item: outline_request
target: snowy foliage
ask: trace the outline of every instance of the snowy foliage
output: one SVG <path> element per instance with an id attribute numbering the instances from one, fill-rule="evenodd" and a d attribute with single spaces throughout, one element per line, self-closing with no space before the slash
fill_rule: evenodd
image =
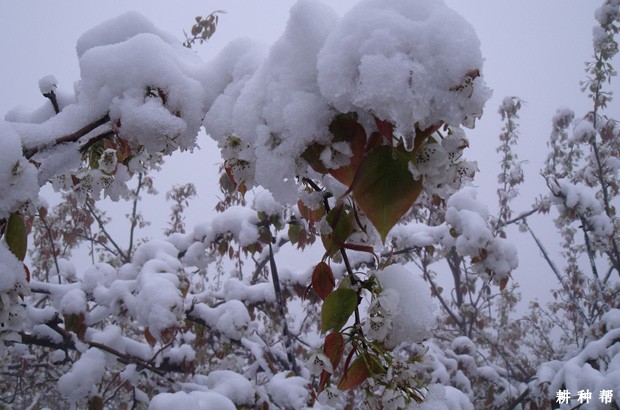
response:
<path id="1" fill-rule="evenodd" d="M 595 56 L 584 85 L 595 109 L 580 121 L 566 108 L 554 117 L 549 157 L 542 172 L 550 192 L 532 210 L 512 218 L 511 203 L 524 176 L 512 149 L 517 140 L 519 98 L 507 97 L 499 110 L 506 123 L 501 135 L 500 214 L 495 218 L 470 185 L 478 165 L 463 158 L 469 143 L 463 128 L 473 127 L 491 93 L 482 76 L 482 57 L 474 30 L 464 19 L 438 0 L 363 0 L 341 18 L 326 5 L 313 0 L 301 0 L 293 7 L 284 33 L 269 48 L 236 39 L 208 63 L 138 13 L 125 13 L 86 32 L 77 42 L 80 75 L 72 94 L 62 91 L 54 75 L 38 81 L 46 106 L 30 111 L 13 109 L 0 124 L 3 148 L 0 152 L 0 350 L 6 369 L 20 368 L 18 379 L 31 378 L 35 398 L 13 395 L 13 405 L 24 407 L 55 401 L 59 406 L 79 408 L 207 408 L 340 408 L 344 407 L 442 409 L 504 408 L 552 404 L 555 389 L 618 388 L 618 300 L 618 216 L 619 129 L 616 122 L 600 114 L 611 97 L 602 87 L 614 73 L 608 62 L 617 51 L 618 1 L 608 0 L 596 11 Z M 193 150 L 203 127 L 217 143 L 223 156 L 218 213 L 186 230 L 182 213 L 194 191 L 190 184 L 173 188 L 168 198 L 174 201 L 167 238 L 137 243 L 133 232 L 146 224 L 138 210 L 142 190 L 153 191 L 148 173 L 158 169 L 164 157 L 178 150 Z M 505 227 L 516 222 L 534 235 L 525 218 L 553 207 L 559 212 L 555 222 L 563 238 L 567 264 L 564 275 L 550 263 L 562 286 L 546 315 L 569 319 L 561 341 L 574 341 L 573 346 L 539 348 L 554 326 L 534 313 L 511 323 L 518 297 L 511 273 L 519 264 L 515 247 L 507 240 Z M 108 220 L 94 202 L 103 196 L 132 201 L 129 246 L 120 246 L 105 228 Z M 279 268 L 275 259 L 286 245 L 301 251 L 312 245 L 325 251 L 317 264 L 292 270 Z M 198 19 L 186 46 L 213 33 L 218 11 Z M 64 204 L 51 208 L 38 192 L 48 182 L 63 193 Z M 91 267 L 75 266 L 68 257 L 80 245 L 89 247 L 94 259 Z M 437 270 L 446 270 L 454 278 L 454 289 L 446 293 L 437 282 Z M 542 343 L 526 337 L 528 323 L 543 335 Z M 577 259 L 588 256 L 592 275 L 585 275 Z M 0 390 L 7 394 L 16 382 L 11 378 Z M 581 229 L 583 244 L 574 240 Z"/>

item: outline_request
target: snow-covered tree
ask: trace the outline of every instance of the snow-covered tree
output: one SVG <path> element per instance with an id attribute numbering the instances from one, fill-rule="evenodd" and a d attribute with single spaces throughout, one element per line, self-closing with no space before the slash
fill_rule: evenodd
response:
<path id="1" fill-rule="evenodd" d="M 106 408 L 342 408 L 503 408 L 554 402 L 554 388 L 574 388 L 576 367 L 590 366 L 592 391 L 617 379 L 617 304 L 618 224 L 614 209 L 617 193 L 617 125 L 600 114 L 610 97 L 601 86 L 614 72 L 608 62 L 617 50 L 618 1 L 607 0 L 596 15 L 602 29 L 595 31 L 596 60 L 590 67 L 588 84 L 595 106 L 568 141 L 569 113 L 558 114 L 550 158 L 544 172 L 551 194 L 533 210 L 514 217 L 509 203 L 523 177 L 511 148 L 517 141 L 518 98 L 506 98 L 500 110 L 506 124 L 501 136 L 500 214 L 493 216 L 470 185 L 478 166 L 463 156 L 469 144 L 464 128 L 473 127 L 491 93 L 484 81 L 479 42 L 470 24 L 438 0 L 363 0 L 341 19 L 326 5 L 313 0 L 301 0 L 293 7 L 284 33 L 268 49 L 247 39 L 234 40 L 215 58 L 205 63 L 189 48 L 214 34 L 219 12 L 197 19 L 184 44 L 137 13 L 126 13 L 89 30 L 76 43 L 81 75 L 72 93 L 63 91 L 52 75 L 38 82 L 47 104 L 30 112 L 13 110 L 1 121 L 0 180 L 0 353 L 3 357 L 2 399 L 7 405 Z M 557 358 L 535 353 L 539 344 L 524 336 L 524 321 L 509 323 L 517 298 L 511 271 L 517 267 L 516 249 L 506 238 L 505 227 L 518 222 L 528 230 L 526 217 L 552 203 L 561 211 L 557 222 L 567 242 L 568 278 L 582 278 L 582 285 L 563 282 L 559 303 L 544 311 L 571 319 L 567 334 L 576 338 L 575 349 L 563 349 L 563 361 L 538 363 Z M 182 211 L 195 192 L 191 184 L 175 186 L 166 197 L 174 203 L 164 238 L 139 243 L 134 233 L 147 223 L 141 216 L 142 194 L 154 191 L 151 176 L 174 151 L 195 149 L 202 128 L 216 141 L 222 156 L 219 211 L 195 227 L 185 227 Z M 126 246 L 106 229 L 108 219 L 95 203 L 101 197 L 131 202 Z M 292 271 L 278 266 L 281 249 L 289 246 L 301 252 L 311 246 L 323 249 L 323 256 Z M 47 182 L 62 193 L 65 202 L 52 208 L 38 193 Z M 73 248 L 88 246 L 93 266 L 77 266 L 70 261 Z M 592 281 L 579 274 L 578 252 L 605 260 L 592 262 Z M 435 279 L 446 272 L 453 276 L 454 290 L 443 290 Z M 574 243 L 576 220 L 584 236 L 584 245 Z M 590 155 L 574 147 L 576 142 L 592 148 Z M 551 324 L 542 321 L 537 328 L 545 331 Z"/>

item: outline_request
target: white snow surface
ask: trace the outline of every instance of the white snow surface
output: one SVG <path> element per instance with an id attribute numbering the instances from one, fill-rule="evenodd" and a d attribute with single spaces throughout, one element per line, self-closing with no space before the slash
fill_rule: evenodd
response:
<path id="1" fill-rule="evenodd" d="M 0 151 L 0 219 L 7 218 L 10 213 L 20 210 L 24 205 L 35 202 L 39 191 L 39 187 L 36 168 L 23 157 L 21 140 L 18 134 L 5 121 L 0 121 L 0 140 L 2 144 L 2 148 Z"/>
<path id="2" fill-rule="evenodd" d="M 481 116 L 483 103 L 490 97 L 490 92 L 478 76 L 468 88 L 464 83 L 468 72 L 482 68 L 482 58 L 479 48 L 479 42 L 472 27 L 463 18 L 440 1 L 432 0 L 398 0 L 387 2 L 380 0 L 364 0 L 348 12 L 332 32 L 320 52 L 318 61 L 319 85 L 322 93 L 337 110 L 344 112 L 361 110 L 372 112 L 379 117 L 392 122 L 405 133 L 411 132 L 417 123 L 420 129 L 425 129 L 441 120 L 451 125 L 459 126 L 469 117 Z M 456 92 L 449 89 L 464 85 L 464 90 Z"/>
<path id="3" fill-rule="evenodd" d="M 415 343 L 420 342 L 429 337 L 432 329 L 436 324 L 433 304 L 428 286 L 423 279 L 415 275 L 400 265 L 391 265 L 376 273 L 383 290 L 394 290 L 398 296 L 392 319 L 393 327 L 387 335 L 385 342 L 388 347 L 395 347 L 404 342 Z"/>
<path id="4" fill-rule="evenodd" d="M 332 10 L 317 1 L 301 0 L 293 7 L 286 30 L 261 61 L 246 42 L 238 42 L 223 51 L 209 66 L 232 71 L 232 75 L 214 74 L 218 88 L 224 92 L 214 99 L 204 120 L 205 129 L 218 143 L 237 182 L 244 181 L 248 187 L 260 185 L 270 190 L 279 203 L 294 203 L 298 194 L 293 175 L 304 176 L 311 172 L 303 161 L 296 160 L 313 142 L 328 145 L 322 156 L 329 166 L 336 167 L 348 162 L 349 148 L 332 142 L 327 126 L 336 113 L 358 112 L 361 122 L 371 124 L 372 114 L 391 122 L 404 134 L 411 134 L 416 126 L 421 130 L 442 121 L 453 126 L 468 125 L 482 113 L 482 106 L 491 94 L 479 73 L 482 63 L 478 40 L 469 24 L 440 1 L 422 0 L 400 0 L 387 3 L 376 0 L 363 1 L 339 20 Z M 240 61 L 249 61 L 257 68 L 252 72 L 238 70 Z M 332 164 L 334 153 L 340 159 Z"/>
<path id="5" fill-rule="evenodd" d="M 174 409 L 197 410 L 210 410 L 214 409 L 223 410 L 235 410 L 236 406 L 230 399 L 216 392 L 193 391 L 189 393 L 181 391 L 174 393 L 161 393 L 153 397 L 149 405 L 149 410 L 167 410 Z"/>
<path id="6" fill-rule="evenodd" d="M 82 399 L 92 397 L 97 391 L 97 387 L 103 377 L 105 369 L 105 356 L 103 352 L 95 348 L 90 348 L 74 363 L 70 371 L 62 376 L 58 381 L 58 388 L 63 397 L 71 403 L 75 403 Z"/>

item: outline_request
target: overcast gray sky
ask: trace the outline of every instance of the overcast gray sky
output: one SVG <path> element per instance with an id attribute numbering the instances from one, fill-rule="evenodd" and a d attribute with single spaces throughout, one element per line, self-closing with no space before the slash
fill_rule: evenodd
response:
<path id="1" fill-rule="evenodd" d="M 521 145 L 519 152 L 521 159 L 526 160 L 526 187 L 517 208 L 525 210 L 537 195 L 544 192 L 544 184 L 538 173 L 544 158 L 546 141 L 549 134 L 551 117 L 559 106 L 570 106 L 580 115 L 590 109 L 589 101 L 579 92 L 579 81 L 584 78 L 584 63 L 591 55 L 591 29 L 594 24 L 593 13 L 600 1 L 566 0 L 469 0 L 445 1 L 472 23 L 480 38 L 485 59 L 484 74 L 489 85 L 494 91 L 493 97 L 487 104 L 484 116 L 469 135 L 471 147 L 467 157 L 478 161 L 480 170 L 475 183 L 491 208 L 495 208 L 496 176 L 499 170 L 495 148 L 498 144 L 497 136 L 501 126 L 496 110 L 504 96 L 517 95 L 528 103 L 522 111 Z M 241 36 L 250 36 L 271 44 L 282 32 L 293 0 L 229 0 L 166 2 L 158 0 L 89 2 L 61 0 L 51 1 L 27 1 L 8 0 L 0 2 L 0 68 L 0 114 L 18 105 L 39 106 L 43 100 L 38 91 L 38 79 L 51 73 L 58 78 L 61 87 L 70 88 L 79 75 L 75 47 L 76 40 L 86 30 L 102 21 L 128 10 L 137 10 L 153 21 L 159 27 L 181 38 L 183 29 L 189 31 L 196 15 L 205 15 L 215 10 L 225 10 L 216 34 L 210 43 L 197 48 L 197 52 L 205 59 L 211 58 L 231 39 Z M 203 151 L 171 160 L 156 184 L 163 193 L 174 183 L 198 182 L 200 205 L 193 205 L 189 224 L 203 220 L 206 211 L 212 209 L 216 177 L 211 171 L 197 171 L 205 162 L 215 164 L 218 156 Z M 514 275 L 528 294 L 525 298 L 545 295 L 540 286 L 541 278 L 548 284 L 555 282 L 529 238 L 516 233 L 510 238 L 519 243 L 521 267 Z M 354 0 L 326 1 L 341 14 L 355 4 Z M 151 235 L 158 236 L 167 213 L 165 209 L 160 213 L 148 214 L 158 229 Z M 201 145 L 213 150 L 203 137 Z M 542 230 L 550 230 L 552 225 L 548 224 Z"/>

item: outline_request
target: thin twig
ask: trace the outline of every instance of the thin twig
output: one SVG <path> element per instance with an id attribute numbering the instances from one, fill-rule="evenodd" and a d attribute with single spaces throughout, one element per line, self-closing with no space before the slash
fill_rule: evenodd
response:
<path id="1" fill-rule="evenodd" d="M 25 158 L 29 159 L 37 153 L 41 151 L 63 143 L 72 142 L 76 142 L 82 137 L 86 135 L 94 130 L 99 127 L 111 121 L 108 113 L 101 118 L 81 128 L 77 131 L 71 134 L 57 138 L 51 143 L 44 144 L 40 146 L 34 147 L 25 151 L 24 154 Z"/>
<path id="2" fill-rule="evenodd" d="M 299 374 L 299 371 L 293 351 L 293 341 L 288 326 L 286 318 L 285 305 L 285 301 L 282 295 L 277 268 L 275 261 L 271 240 L 268 244 L 269 248 L 269 259 L 274 289 L 279 310 L 281 325 L 282 326 L 285 340 L 286 353 L 292 370 L 295 374 Z"/>

